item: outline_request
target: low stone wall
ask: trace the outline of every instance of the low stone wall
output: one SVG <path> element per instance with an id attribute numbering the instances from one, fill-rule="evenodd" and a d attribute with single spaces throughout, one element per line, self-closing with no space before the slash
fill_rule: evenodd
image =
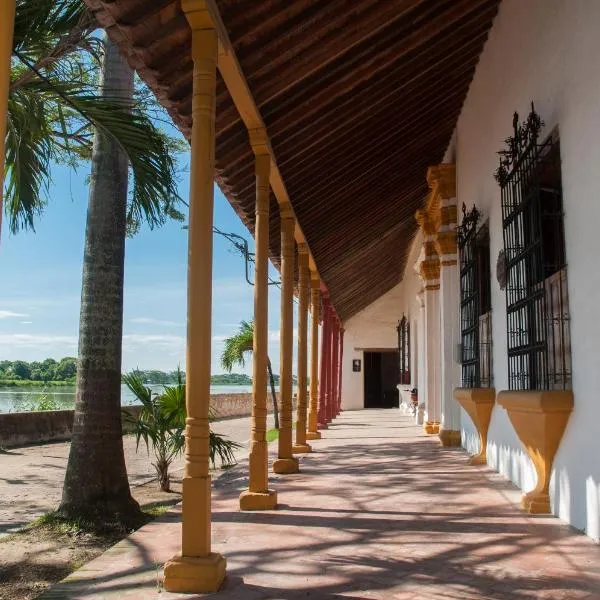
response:
<path id="1" fill-rule="evenodd" d="M 73 416 L 74 410 L 10 413 L 0 413 L 0 447 L 12 447 L 30 444 L 70 440 L 72 434 Z M 211 406 L 217 419 L 223 419 L 247 416 L 251 415 L 252 397 L 250 393 L 244 394 L 211 395 Z M 140 406 L 123 407 L 123 412 L 133 416 L 139 414 Z M 123 418 L 123 429 L 125 433 L 131 430 L 131 425 Z M 268 409 L 270 413 L 273 409 L 271 395 L 268 394 Z"/>
<path id="2" fill-rule="evenodd" d="M 244 394 L 229 394 L 211 395 L 210 405 L 214 412 L 215 418 L 219 419 L 247 416 L 251 415 L 252 409 L 252 394 L 246 393 Z M 267 396 L 267 408 L 269 413 L 273 413 L 273 403 L 270 391 Z M 277 399 L 279 403 L 279 394 L 277 393 Z"/>

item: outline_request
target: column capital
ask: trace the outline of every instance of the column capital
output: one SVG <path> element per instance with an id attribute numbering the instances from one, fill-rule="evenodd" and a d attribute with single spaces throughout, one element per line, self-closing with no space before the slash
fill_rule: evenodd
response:
<path id="1" fill-rule="evenodd" d="M 270 144 L 268 135 L 265 127 L 259 127 L 261 128 L 248 129 L 249 141 L 255 155 L 268 155 L 270 160 Z"/>
<path id="2" fill-rule="evenodd" d="M 310 281 L 311 289 L 313 290 L 320 291 L 320 280 L 319 276 L 315 273 L 311 271 L 310 274 Z"/>
<path id="3" fill-rule="evenodd" d="M 279 205 L 280 220 L 295 220 L 294 213 L 292 209 L 291 204 L 287 203 Z"/>
<path id="4" fill-rule="evenodd" d="M 442 201 L 443 200 L 456 197 L 456 174 L 455 164 L 451 163 L 441 163 L 441 164 L 429 167 L 427 171 L 427 181 L 431 189 L 436 191 Z"/>
<path id="5" fill-rule="evenodd" d="M 215 25 L 210 12 L 208 8 L 206 0 L 181 0 L 181 7 L 192 30 L 210 29 L 214 29 Z"/>

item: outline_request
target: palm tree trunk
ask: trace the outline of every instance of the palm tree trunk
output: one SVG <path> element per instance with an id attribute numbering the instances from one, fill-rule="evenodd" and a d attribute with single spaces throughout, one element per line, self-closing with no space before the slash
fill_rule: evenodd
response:
<path id="1" fill-rule="evenodd" d="M 124 271 L 128 177 L 128 159 L 118 144 L 100 131 L 95 131 L 84 254 L 80 320 L 76 399 L 73 435 L 59 512 L 69 518 L 79 517 L 114 523 L 131 524 L 141 516 L 139 505 L 131 496 L 123 452 L 120 402 Z M 105 35 L 106 47 L 103 66 L 102 94 L 131 104 L 133 91 L 133 72 Z"/>
<path id="2" fill-rule="evenodd" d="M 275 429 L 279 430 L 279 414 L 278 409 L 277 398 L 275 388 L 275 383 L 272 368 L 271 362 L 269 357 L 267 357 L 267 362 L 270 384 L 273 402 L 274 416 L 274 421 Z"/>

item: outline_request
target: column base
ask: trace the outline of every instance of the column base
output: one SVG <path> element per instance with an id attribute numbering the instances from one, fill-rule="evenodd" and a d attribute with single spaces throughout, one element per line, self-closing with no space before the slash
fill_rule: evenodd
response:
<path id="1" fill-rule="evenodd" d="M 527 513 L 534 514 L 551 514 L 550 499 L 549 494 L 537 492 L 530 492 L 523 495 L 521 501 L 521 506 Z"/>
<path id="2" fill-rule="evenodd" d="M 226 559 L 218 553 L 210 553 L 207 557 L 195 557 L 175 556 L 164 564 L 164 589 L 170 592 L 193 593 L 206 593 L 218 591 L 224 579 L 226 570 Z"/>
<path id="3" fill-rule="evenodd" d="M 317 431 L 316 432 L 312 431 L 307 431 L 306 434 L 306 439 L 308 440 L 321 439 L 321 433 Z"/>
<path id="4" fill-rule="evenodd" d="M 277 474 L 291 474 L 299 472 L 299 460 L 293 457 L 291 458 L 279 458 L 273 462 L 273 472 Z"/>
<path id="5" fill-rule="evenodd" d="M 439 434 L 440 443 L 444 447 L 461 447 L 461 432 L 456 430 L 440 429 Z"/>
<path id="6" fill-rule="evenodd" d="M 271 510 L 276 508 L 277 504 L 277 492 L 274 490 L 268 490 L 265 492 L 251 492 L 250 490 L 246 490 L 241 493 L 239 498 L 240 504 L 240 510 L 245 511 Z"/>
<path id="7" fill-rule="evenodd" d="M 436 433 L 435 430 L 434 423 L 430 421 L 427 421 L 423 423 L 423 429 L 425 433 L 431 435 L 435 433 Z"/>
<path id="8" fill-rule="evenodd" d="M 470 465 L 476 466 L 481 465 L 486 465 L 487 463 L 487 459 L 485 451 L 480 453 L 472 456 L 468 459 L 467 464 Z"/>
<path id="9" fill-rule="evenodd" d="M 312 451 L 312 447 L 308 444 L 294 444 L 292 447 L 292 452 L 296 454 L 309 453 Z"/>

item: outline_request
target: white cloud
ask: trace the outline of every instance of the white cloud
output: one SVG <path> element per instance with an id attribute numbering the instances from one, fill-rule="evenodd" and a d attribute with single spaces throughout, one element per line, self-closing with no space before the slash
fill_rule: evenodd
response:
<path id="1" fill-rule="evenodd" d="M 37 348 L 42 349 L 60 347 L 67 347 L 76 349 L 78 340 L 76 336 L 61 336 L 30 334 L 0 334 L 0 346 L 4 348 L 12 347 L 36 349 Z"/>
<path id="2" fill-rule="evenodd" d="M 0 310 L 0 319 L 27 317 L 28 315 L 26 314 L 15 312 L 8 310 Z"/>
<path id="3" fill-rule="evenodd" d="M 31 324 L 34 322 L 30 321 L 22 321 L 19 323 L 24 324 Z"/>
<path id="4" fill-rule="evenodd" d="M 147 349 L 150 345 L 153 350 L 160 350 L 173 353 L 177 353 L 185 350 L 185 336 L 154 334 L 127 334 L 123 336 L 123 350 L 127 352 L 133 352 L 142 349 Z"/>
<path id="5" fill-rule="evenodd" d="M 130 319 L 131 323 L 139 324 L 143 324 L 165 326 L 173 326 L 182 327 L 184 323 L 179 323 L 174 321 L 168 320 L 164 320 L 148 317 L 137 317 Z"/>

